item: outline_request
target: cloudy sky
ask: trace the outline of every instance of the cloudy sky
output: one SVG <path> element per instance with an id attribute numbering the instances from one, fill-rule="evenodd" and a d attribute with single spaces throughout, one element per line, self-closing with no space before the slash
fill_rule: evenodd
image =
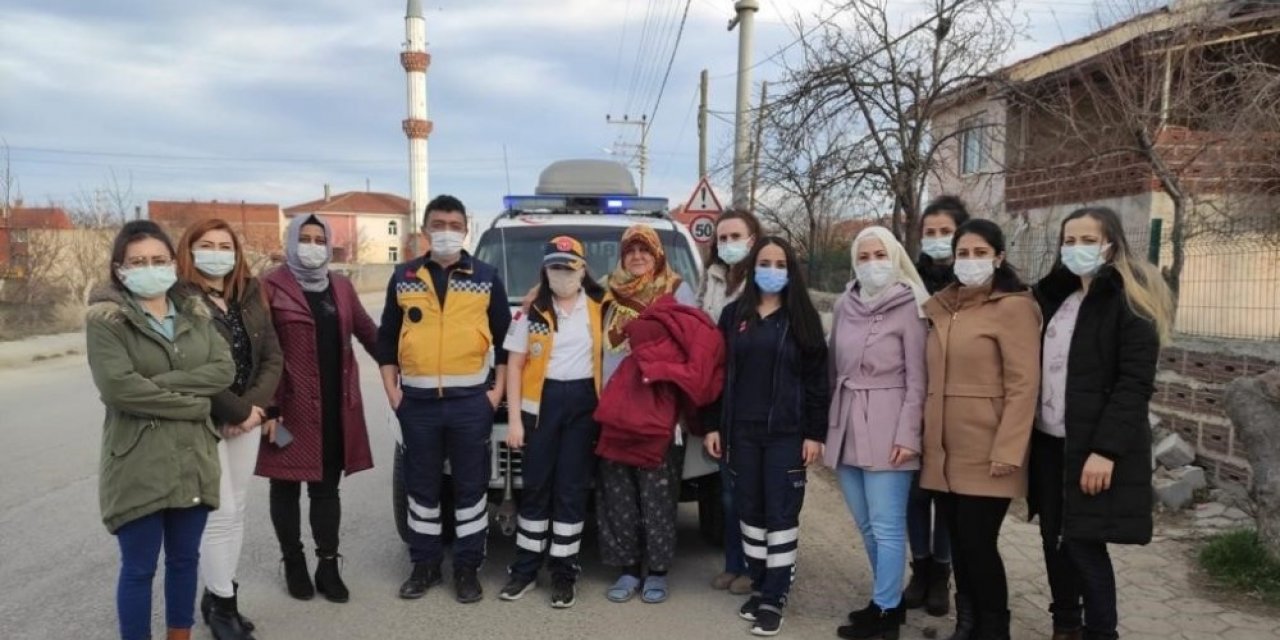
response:
<path id="1" fill-rule="evenodd" d="M 407 195 L 407 146 L 399 124 L 405 116 L 405 80 L 398 58 L 404 38 L 405 0 L 220 0 L 216 2 L 175 2 L 171 0 L 0 0 L 0 137 L 8 144 L 12 168 L 27 203 L 64 202 L 107 183 L 111 174 L 132 186 L 137 202 L 160 199 L 272 202 L 286 206 L 319 197 L 326 182 L 338 191 L 366 188 Z M 430 116 L 436 126 L 430 142 L 432 194 L 454 193 L 482 216 L 494 213 L 507 186 L 504 145 L 512 191 L 530 192 L 540 169 L 553 159 L 608 156 L 618 142 L 634 142 L 635 127 L 609 126 L 604 115 L 652 113 L 684 0 L 424 0 L 433 63 L 428 75 Z M 712 110 L 729 113 L 733 106 L 737 34 L 725 30 L 732 0 L 692 0 L 684 32 L 652 130 L 648 192 L 682 200 L 693 186 L 697 173 L 695 105 L 699 70 L 710 69 Z M 1009 56 L 1010 62 L 1087 33 L 1095 22 L 1094 0 L 1015 0 L 1029 35 Z M 828 16 L 832 10 L 825 0 L 762 0 L 757 29 L 756 61 L 770 56 L 795 39 L 794 17 Z M 712 165 L 724 162 L 733 127 L 729 115 L 710 118 Z M 755 81 L 779 78 L 781 55 L 755 69 Z M 906 21 L 920 0 L 890 0 Z"/>

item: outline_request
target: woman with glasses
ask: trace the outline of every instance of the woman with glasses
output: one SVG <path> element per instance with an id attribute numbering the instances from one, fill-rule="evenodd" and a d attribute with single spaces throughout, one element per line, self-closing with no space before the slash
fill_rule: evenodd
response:
<path id="1" fill-rule="evenodd" d="M 324 219 L 310 214 L 292 219 L 286 232 L 286 264 L 264 277 L 273 322 L 287 364 L 275 396 L 280 415 L 273 442 L 260 448 L 257 474 L 270 478 L 270 512 L 283 558 L 287 590 L 295 599 L 310 600 L 317 591 L 331 602 L 347 602 L 350 594 L 339 573 L 338 552 L 341 511 L 338 484 L 343 471 L 348 475 L 373 467 L 364 416 L 358 372 L 351 343 L 355 337 L 370 355 L 375 354 L 377 329 L 347 278 L 330 270 L 332 233 Z M 310 521 L 318 558 L 314 585 L 308 572 L 300 530 L 301 483 L 307 482 L 310 502 Z"/>
<path id="2" fill-rule="evenodd" d="M 116 597 L 120 636 L 125 640 L 150 639 L 153 580 L 162 546 L 165 558 L 165 616 L 168 640 L 189 640 L 193 624 L 200 542 L 210 510 L 219 507 L 218 433 L 210 419 L 211 399 L 234 382 L 235 368 L 226 342 L 217 334 L 201 301 L 172 293 L 176 279 L 174 247 L 165 233 L 152 221 L 128 222 L 115 237 L 108 284 L 92 293 L 86 320 L 87 360 L 105 409 L 99 479 L 100 510 L 107 529 L 116 536 L 122 554 Z"/>

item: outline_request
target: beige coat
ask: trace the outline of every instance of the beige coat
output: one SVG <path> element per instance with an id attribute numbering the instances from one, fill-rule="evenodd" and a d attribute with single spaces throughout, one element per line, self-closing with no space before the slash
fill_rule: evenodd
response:
<path id="1" fill-rule="evenodd" d="M 926 402 L 921 484 L 922 488 L 965 495 L 1012 498 L 1025 497 L 1028 444 L 1036 411 L 1040 378 L 1040 309 L 1029 291 L 1013 293 L 992 292 L 991 287 L 962 288 L 954 283 L 936 294 L 923 306 L 931 325 L 927 342 L 928 391 Z M 998 479 L 989 474 L 992 461 L 1017 466 L 1016 472 Z"/>

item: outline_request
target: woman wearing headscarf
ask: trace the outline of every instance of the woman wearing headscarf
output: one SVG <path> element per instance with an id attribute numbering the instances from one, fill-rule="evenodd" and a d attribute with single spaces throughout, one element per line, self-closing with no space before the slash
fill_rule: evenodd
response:
<path id="1" fill-rule="evenodd" d="M 836 303 L 830 340 L 832 400 L 824 462 L 836 471 L 844 497 L 863 538 L 874 579 L 873 597 L 867 606 L 848 615 L 850 624 L 837 629 L 841 638 L 870 638 L 896 634 L 905 619 L 902 597 L 903 566 L 906 558 L 906 506 L 921 450 L 922 413 L 926 389 L 925 347 L 927 330 L 921 306 L 929 296 L 906 251 L 888 229 L 876 226 L 862 230 L 850 248 L 856 278 Z"/>
<path id="2" fill-rule="evenodd" d="M 375 354 L 377 330 L 348 279 L 329 270 L 332 236 L 327 223 L 316 215 L 292 218 L 286 233 L 286 263 L 264 278 L 273 321 L 286 364 L 275 398 L 280 413 L 273 443 L 261 446 L 256 474 L 270 478 L 270 513 L 283 557 L 287 587 L 291 596 L 307 601 L 317 592 L 334 602 L 346 602 L 350 595 L 338 572 L 338 549 L 341 506 L 337 487 L 342 473 L 350 474 L 372 467 L 352 337 L 356 338 L 370 355 Z M 310 521 L 318 558 L 314 585 L 308 572 L 300 533 L 300 483 L 307 482 L 310 501 Z"/>
<path id="3" fill-rule="evenodd" d="M 598 484 L 597 510 L 602 557 L 605 564 L 620 568 L 620 576 L 607 592 L 608 600 L 625 603 L 640 593 L 645 603 L 661 603 L 668 598 L 667 573 L 674 555 L 676 539 L 675 524 L 683 447 L 678 435 L 658 469 L 646 469 L 602 459 Z M 696 299 L 693 290 L 670 268 L 659 236 L 651 226 L 639 224 L 625 230 L 620 245 L 620 265 L 608 276 L 606 284 L 612 304 L 605 320 L 604 378 L 606 383 L 630 352 L 624 328 L 660 297 L 671 295 L 681 304 L 693 305 Z M 642 570 L 647 565 L 648 575 L 641 581 Z"/>

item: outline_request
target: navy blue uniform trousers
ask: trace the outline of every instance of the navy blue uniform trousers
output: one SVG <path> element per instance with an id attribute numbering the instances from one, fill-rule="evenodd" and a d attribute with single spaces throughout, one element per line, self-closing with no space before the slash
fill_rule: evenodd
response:
<path id="1" fill-rule="evenodd" d="M 762 605 L 780 611 L 786 604 L 794 574 L 798 546 L 799 516 L 803 503 L 807 478 L 803 457 L 803 437 L 799 434 L 769 434 L 764 423 L 740 423 L 735 426 L 729 451 L 729 464 L 735 476 L 736 499 L 741 525 L 743 547 L 753 584 L 753 591 L 760 596 Z"/>
<path id="2" fill-rule="evenodd" d="M 455 540 L 453 546 L 455 568 L 478 568 L 485 558 L 488 523 L 487 506 L 487 490 L 490 477 L 490 446 L 494 409 L 486 393 L 479 391 L 473 394 L 435 398 L 405 395 L 397 411 L 404 444 L 404 475 L 408 500 L 408 523 L 410 531 L 410 556 L 413 563 L 440 564 L 443 556 L 441 506 L 440 498 L 446 457 L 450 465 L 454 498 Z"/>
<path id="3" fill-rule="evenodd" d="M 522 458 L 523 485 L 519 506 L 516 560 L 510 567 L 511 574 L 533 578 L 547 556 L 550 571 L 557 576 L 574 578 L 579 571 L 578 559 L 587 511 L 592 471 L 595 465 L 594 449 L 600 428 L 592 417 L 598 402 L 594 381 L 586 379 L 574 381 L 547 380 L 542 393 L 539 416 L 522 413 L 525 430 L 525 445 Z"/>

